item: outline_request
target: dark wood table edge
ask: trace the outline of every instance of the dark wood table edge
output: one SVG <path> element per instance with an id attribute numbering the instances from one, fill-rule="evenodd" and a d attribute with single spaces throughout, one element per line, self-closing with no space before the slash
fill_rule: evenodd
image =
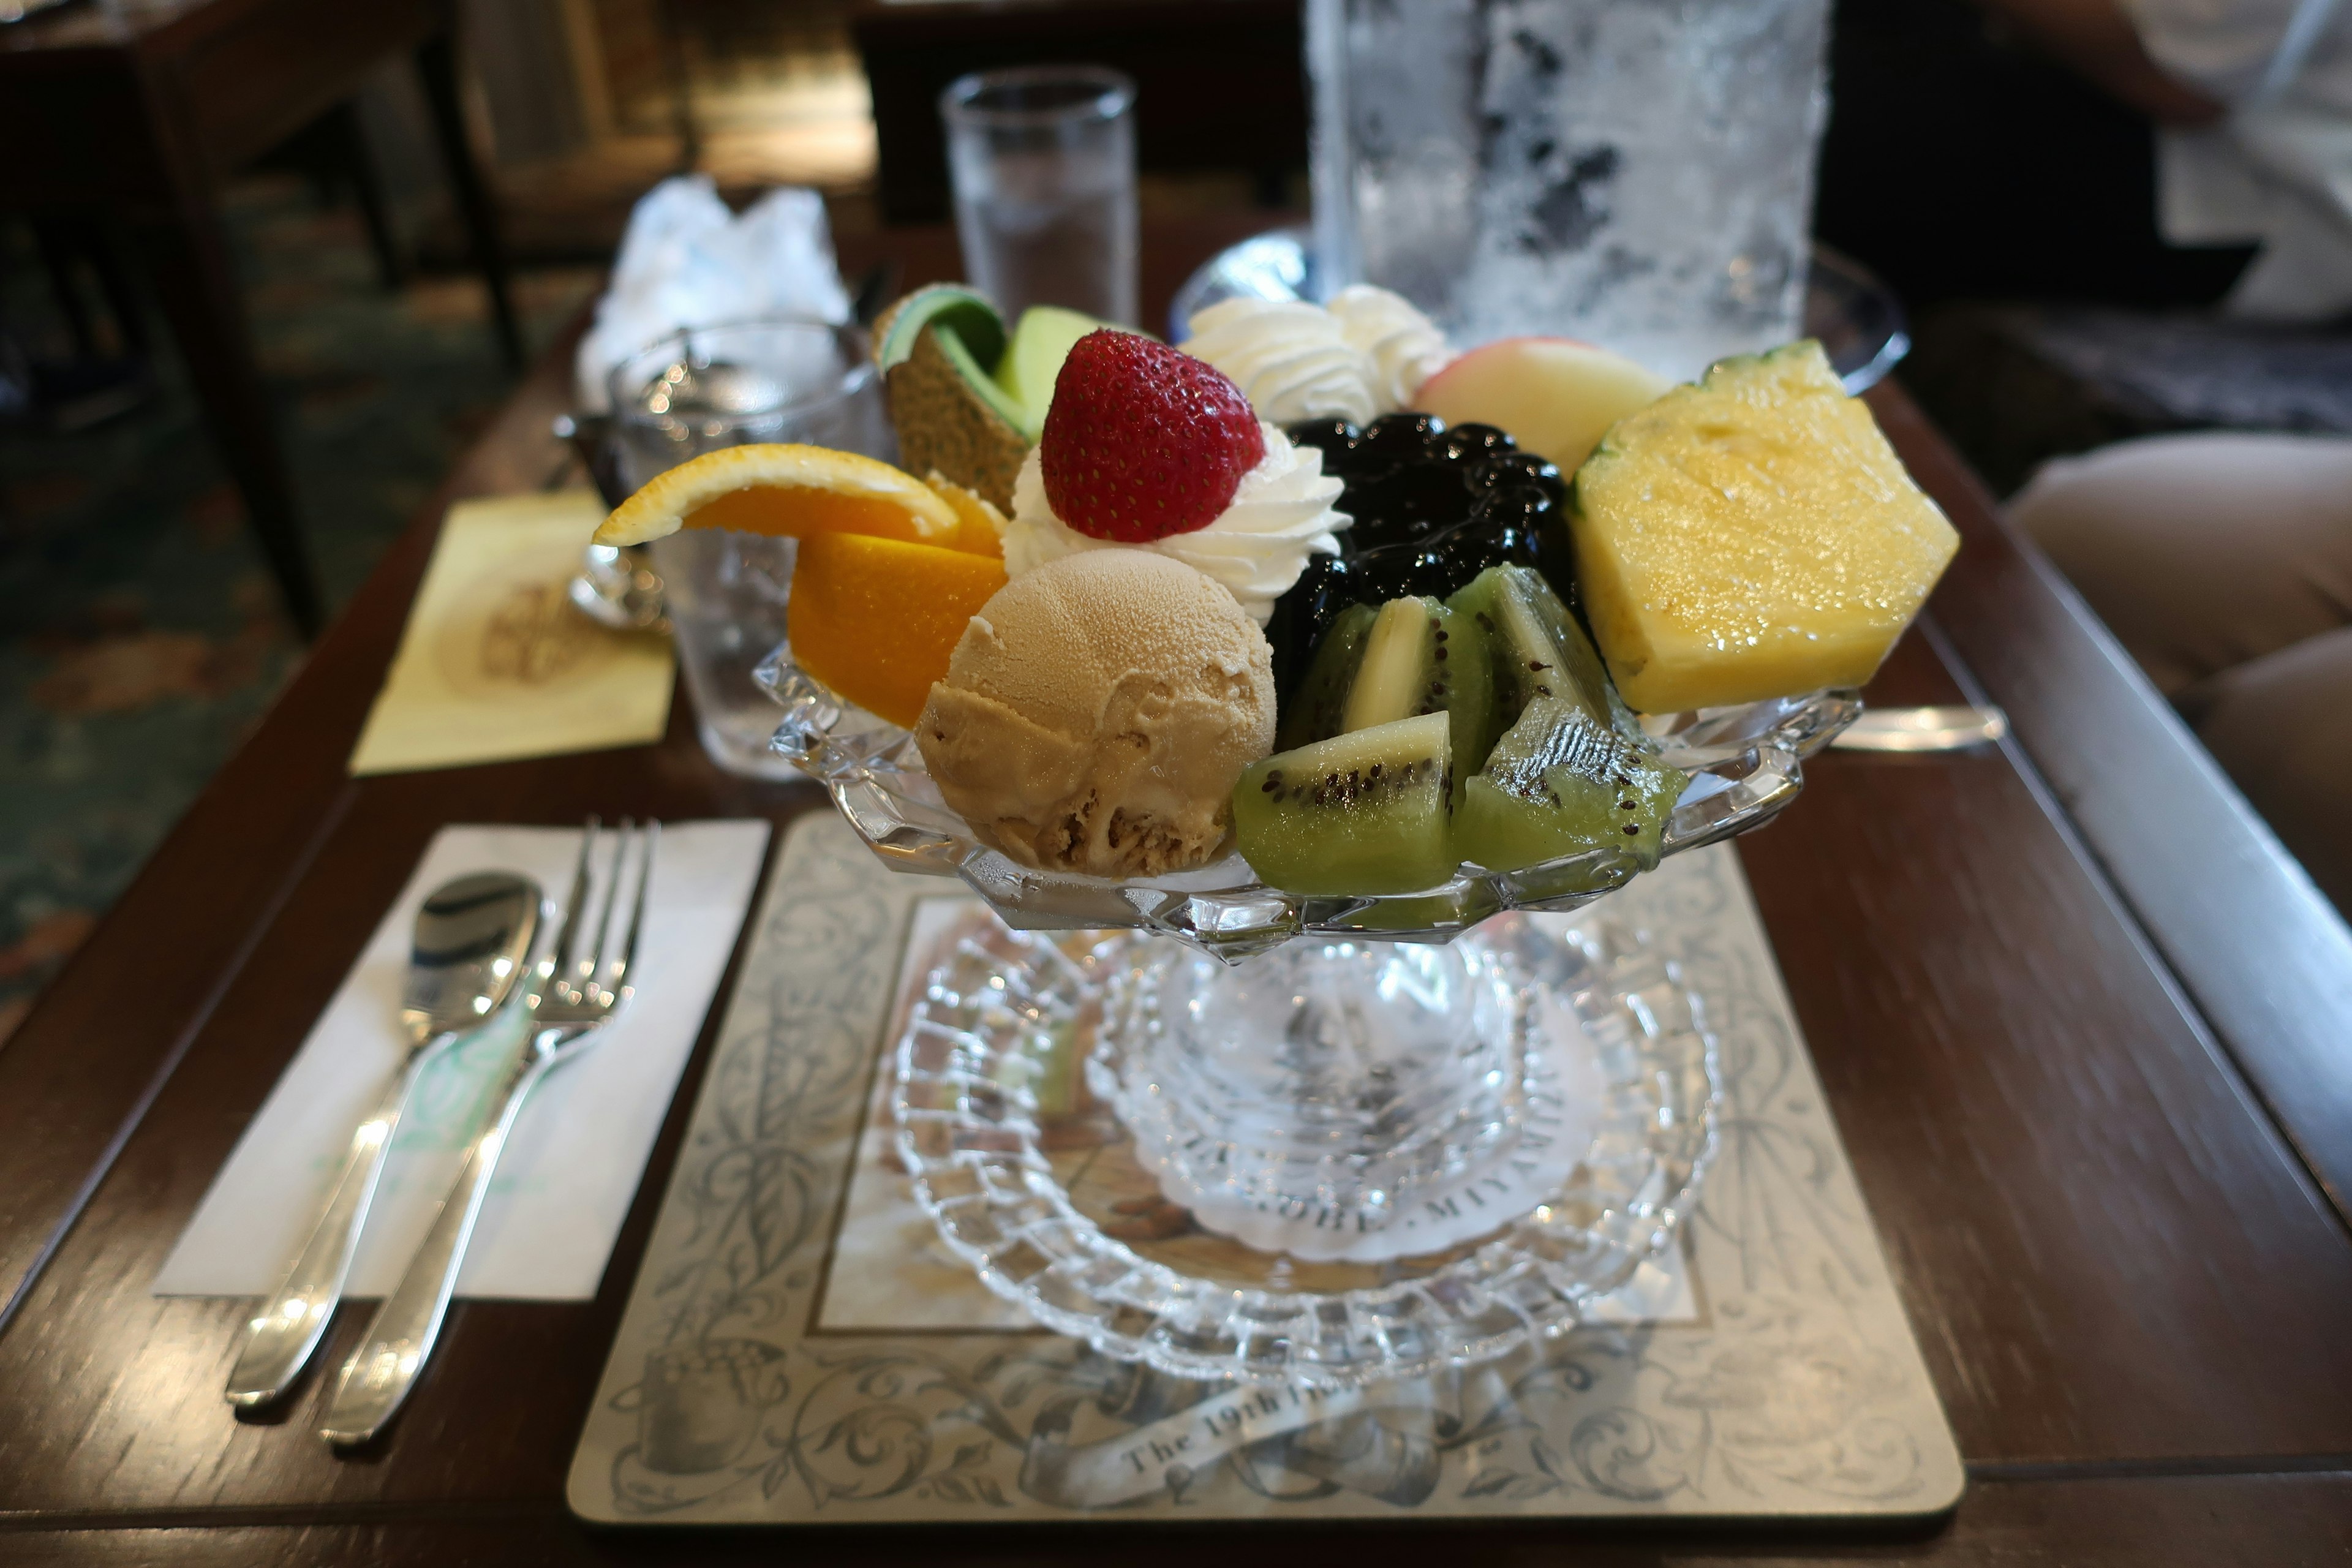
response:
<path id="1" fill-rule="evenodd" d="M 2352 931 L 2079 595 L 1899 388 L 1885 383 L 1869 396 L 1881 423 L 1923 485 L 1972 495 L 2008 548 L 2000 552 L 1964 548 L 1931 602 L 1926 627 L 1952 656 L 1947 662 L 2011 716 L 2013 754 L 2048 796 L 2053 818 L 2078 841 L 2086 862 L 2147 941 L 2159 970 L 2179 987 L 2331 1203 L 2340 1223 L 2352 1229 Z M 2069 668 L 2039 668 L 2020 656 L 2019 619 L 2031 616 L 2059 634 L 2033 643 L 2068 651 Z"/>
<path id="2" fill-rule="evenodd" d="M 113 1531 L 72 1522 L 6 1536 L 13 1552 L 50 1567 L 124 1563 L 236 1563 L 240 1568 L 307 1568 L 320 1562 L 438 1565 L 493 1562 L 522 1567 L 575 1563 L 694 1561 L 766 1563 L 786 1550 L 801 1562 L 1028 1563 L 1048 1551 L 1097 1558 L 1107 1550 L 1146 1568 L 1192 1562 L 1204 1546 L 1239 1564 L 1293 1564 L 1312 1539 L 1389 1563 L 1432 1542 L 1430 1527 L 1393 1533 L 1391 1520 L 1309 1536 L 1294 1521 L 1189 1526 L 1141 1540 L 1129 1524 L 1100 1521 L 967 1531 L 950 1527 L 810 1527 L 781 1538 L 775 1530 L 735 1527 L 654 1532 L 593 1531 L 541 1507 L 315 1525 L 274 1519 L 189 1531 L 142 1523 Z M 1981 1513 L 1924 1528 L 1843 1530 L 1755 1526 L 1665 1531 L 1635 1521 L 1482 1521 L 1444 1537 L 1447 1547 L 1480 1562 L 1556 1563 L 1564 1545 L 1598 1568 L 1768 1561 L 1811 1563 L 1858 1562 L 2113 1565 L 2168 1562 L 2338 1562 L 2352 1510 L 2352 1475 L 2337 1472 L 2194 1480 L 2157 1490 L 2147 1483 L 2082 1481 L 2062 1486 L 1990 1485 Z M 1402 1536 L 1386 1554 L 1377 1537 Z"/>
<path id="3" fill-rule="evenodd" d="M 2352 1453 L 2246 1461 L 2155 1459 L 2142 1462 L 1969 1465 L 1967 1491 L 1952 1505 L 1927 1511 L 1862 1516 L 1589 1516 L 1398 1515 L 1381 1519 L 1087 1517 L 1039 1521 L 977 1517 L 964 1521 L 856 1520 L 731 1524 L 656 1521 L 618 1524 L 585 1520 L 560 1503 L 539 1498 L 446 1503 L 391 1502 L 73 1511 L 0 1512 L 0 1539 L 47 1532 L 204 1529 L 310 1529 L 361 1526 L 562 1522 L 597 1538 L 619 1542 L 805 1539 L 830 1542 L 880 1536 L 898 1544 L 932 1537 L 947 1542 L 977 1530 L 999 1544 L 1037 1535 L 1066 1544 L 1080 1534 L 1113 1542 L 1144 1529 L 1200 1538 L 1244 1531 L 1334 1533 L 1395 1530 L 1480 1531 L 1497 1534 L 1540 1531 L 1595 1537 L 1704 1539 L 1736 1535 L 1744 1540 L 1846 1542 L 1924 1540 L 1947 1529 L 1980 1489 L 2028 1488 L 2072 1482 L 2342 1478 L 2352 1483 Z"/>
<path id="4" fill-rule="evenodd" d="M 555 337 L 532 370 L 520 380 L 505 408 L 415 512 L 369 576 L 388 575 L 404 585 L 397 616 L 344 615 L 332 622 L 253 726 L 258 739 L 276 717 L 327 703 L 318 672 L 344 655 L 379 681 L 405 627 L 406 604 L 436 543 L 447 509 L 458 500 L 497 490 L 519 476 L 485 474 L 484 455 L 517 429 L 537 428 L 551 454 L 559 449 L 547 427 L 554 407 L 568 400 L 572 351 L 593 314 L 584 307 Z M 238 979 L 362 786 L 341 767 L 359 732 L 353 723 L 335 752 L 337 779 L 326 793 L 327 804 L 310 822 L 288 826 L 300 835 L 300 847 L 257 899 L 244 931 L 217 950 L 211 981 L 154 1062 L 78 1185 L 46 1226 L 41 1242 L 13 1279 L 0 1272 L 0 1334 L 6 1329 L 189 1048 Z M 182 873 L 175 857 L 212 821 L 229 815 L 268 771 L 269 762 L 248 742 L 213 776 L 100 924 L 102 936 L 118 912 L 154 904 Z M 121 962 L 104 941 L 93 939 L 61 965 L 8 1041 L 0 1042 L 0 1070 L 14 1052 L 43 1048 L 47 1011 L 84 968 Z M 541 489 L 552 469 L 543 465 L 524 488 Z"/>
<path id="5" fill-rule="evenodd" d="M 0 1334 L 5 1334 L 15 1316 L 146 1115 L 226 995 L 244 973 L 252 956 L 274 927 L 286 904 L 347 810 L 356 792 L 347 784 L 308 833 L 296 858 L 277 882 L 255 923 L 246 931 L 218 972 L 198 1008 L 187 1016 L 96 1160 L 62 1210 L 13 1289 L 0 1302 Z"/>

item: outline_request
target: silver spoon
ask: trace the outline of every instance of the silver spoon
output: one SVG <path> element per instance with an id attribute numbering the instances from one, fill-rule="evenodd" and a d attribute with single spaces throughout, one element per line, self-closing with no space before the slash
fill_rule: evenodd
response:
<path id="1" fill-rule="evenodd" d="M 2009 725 L 2005 713 L 1997 707 L 1957 705 L 1868 709 L 1831 742 L 1833 749 L 1907 753 L 1926 753 L 1960 751 L 1996 743 L 2007 735 Z"/>
<path id="2" fill-rule="evenodd" d="M 499 1109 L 472 1139 L 455 1185 L 398 1284 L 379 1308 L 360 1346 L 344 1363 L 320 1434 L 337 1447 L 365 1443 L 391 1420 L 422 1373 L 434 1350 L 493 1175 L 526 1099 L 544 1076 L 587 1051 L 633 996 L 637 984 L 636 955 L 658 849 L 659 823 L 636 832 L 625 817 L 610 858 L 592 943 L 583 954 L 598 833 L 593 816 L 583 834 L 577 867 L 551 955 L 541 960 L 525 1003 L 534 1021 L 493 1096 Z M 626 925 L 615 934 L 614 919 L 626 894 Z M 639 847 L 631 866 L 632 839 Z"/>
<path id="3" fill-rule="evenodd" d="M 323 1210 L 279 1288 L 260 1303 L 224 1394 L 231 1405 L 251 1408 L 283 1394 L 313 1352 L 341 1293 L 382 1167 L 413 1087 L 427 1061 L 494 1016 L 526 972 L 538 927 L 542 893 L 534 880 L 517 873 L 475 873 L 446 882 L 425 900 L 415 922 L 410 967 L 400 1016 L 412 1043 L 401 1065 L 356 1130 Z"/>
<path id="4" fill-rule="evenodd" d="M 583 570 L 566 586 L 571 604 L 599 624 L 618 631 L 649 630 L 665 626 L 666 613 L 663 581 L 652 569 L 643 548 L 591 545 L 585 549 Z"/>

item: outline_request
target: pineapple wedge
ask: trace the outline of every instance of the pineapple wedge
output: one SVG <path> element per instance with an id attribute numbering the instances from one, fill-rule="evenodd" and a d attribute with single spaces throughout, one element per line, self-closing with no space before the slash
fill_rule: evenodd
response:
<path id="1" fill-rule="evenodd" d="M 1912 618 L 1958 547 L 1952 526 L 1911 480 L 1863 402 L 1846 395 L 1818 343 L 1808 340 L 1759 355 L 1731 358 L 1615 425 L 1576 475 L 1570 521 L 1584 610 L 1621 694 L 1636 710 L 1661 714 L 1865 683 Z"/>

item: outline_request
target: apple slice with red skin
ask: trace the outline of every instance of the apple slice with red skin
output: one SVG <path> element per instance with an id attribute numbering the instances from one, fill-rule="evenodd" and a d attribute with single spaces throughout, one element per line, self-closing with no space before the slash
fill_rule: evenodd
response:
<path id="1" fill-rule="evenodd" d="M 1513 436 L 1520 448 L 1549 458 L 1569 476 L 1589 456 L 1612 424 L 1662 396 L 1674 384 L 1633 361 L 1588 343 L 1562 337 L 1522 336 L 1497 340 L 1462 353 L 1423 384 L 1414 405 L 1454 425 L 1472 422 L 1494 426 Z"/>

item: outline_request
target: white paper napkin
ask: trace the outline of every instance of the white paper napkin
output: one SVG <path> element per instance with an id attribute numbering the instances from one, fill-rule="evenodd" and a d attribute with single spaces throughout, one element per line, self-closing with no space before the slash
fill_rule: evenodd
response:
<path id="1" fill-rule="evenodd" d="M 610 405 L 609 374 L 616 365 L 670 333 L 688 328 L 775 317 L 814 318 L 836 323 L 848 321 L 852 307 L 838 270 L 824 200 L 813 188 L 775 188 L 739 216 L 731 211 L 707 174 L 666 179 L 636 202 L 614 262 L 610 285 L 575 355 L 575 405 L 589 413 L 606 413 Z"/>
<path id="2" fill-rule="evenodd" d="M 492 1183 L 457 1290 L 459 1296 L 539 1300 L 592 1299 L 747 911 L 769 829 L 763 821 L 665 824 L 637 958 L 637 994 L 596 1046 L 545 1079 L 529 1100 Z M 551 900 L 567 893 L 580 839 L 576 829 L 451 826 L 442 830 L 214 1183 L 152 1287 L 156 1295 L 257 1296 L 273 1289 L 316 1215 L 351 1133 L 407 1047 L 397 1016 L 414 918 L 426 893 L 447 879 L 473 870 L 510 869 L 534 876 Z M 523 1020 L 512 1008 L 495 1026 L 457 1047 L 423 1079 L 388 1157 L 347 1292 L 378 1298 L 394 1287 L 458 1171 L 460 1150 L 506 1049 L 519 1041 Z"/>

